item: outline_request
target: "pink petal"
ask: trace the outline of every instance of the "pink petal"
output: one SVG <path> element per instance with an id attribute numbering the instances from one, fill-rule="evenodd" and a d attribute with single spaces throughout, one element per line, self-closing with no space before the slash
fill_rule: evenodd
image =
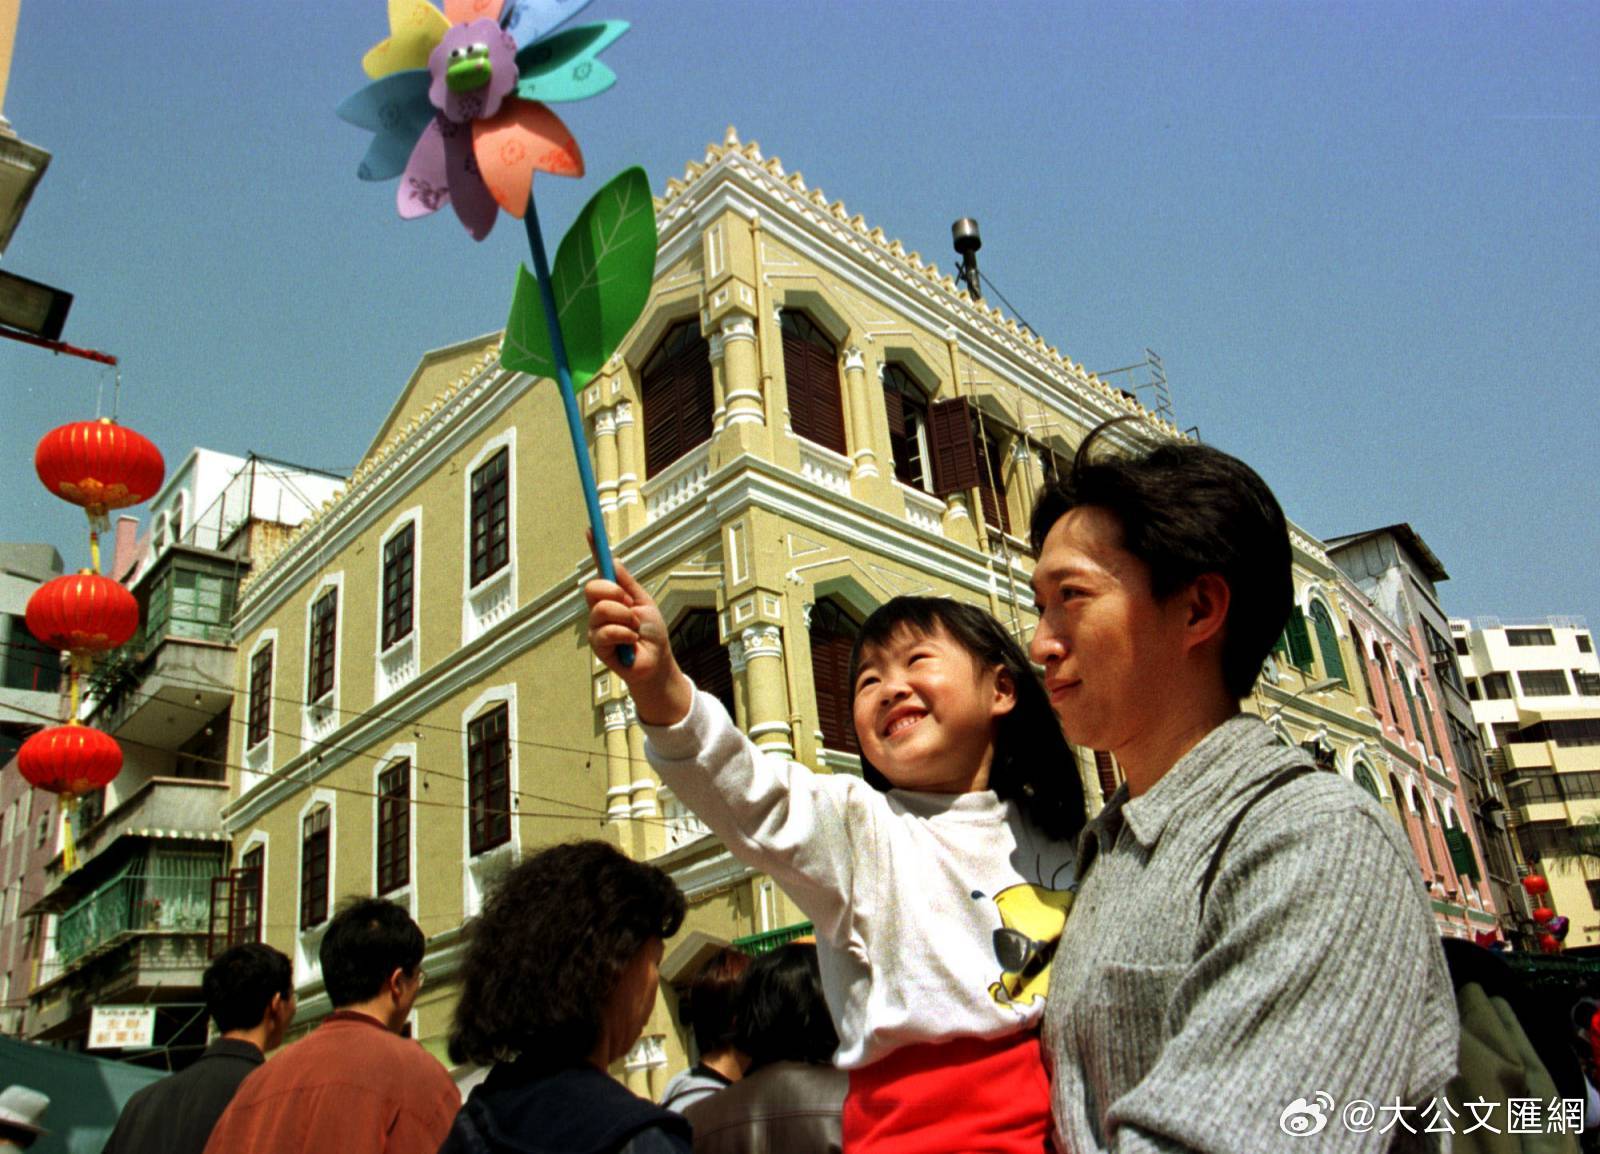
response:
<path id="1" fill-rule="evenodd" d="M 482 240 L 489 234 L 496 220 L 498 208 L 479 171 L 479 166 L 473 153 L 473 137 L 468 126 L 439 118 L 445 151 L 450 199 L 460 220 L 475 240 Z"/>
<path id="2" fill-rule="evenodd" d="M 444 0 L 443 9 L 446 18 L 453 24 L 463 24 L 482 19 L 499 20 L 504 0 Z"/>
<path id="3" fill-rule="evenodd" d="M 408 159 L 397 193 L 397 206 L 402 219 L 413 219 L 433 213 L 450 199 L 445 145 L 439 118 L 435 117 L 423 132 Z"/>
<path id="4" fill-rule="evenodd" d="M 472 123 L 474 149 L 484 182 L 501 208 L 519 219 L 524 215 L 535 170 L 581 178 L 585 169 L 577 143 L 564 123 L 542 103 L 513 99 L 493 118 Z"/>

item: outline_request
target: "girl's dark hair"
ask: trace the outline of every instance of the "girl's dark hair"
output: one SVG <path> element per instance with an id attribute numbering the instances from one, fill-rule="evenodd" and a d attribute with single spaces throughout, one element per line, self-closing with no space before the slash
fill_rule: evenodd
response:
<path id="1" fill-rule="evenodd" d="M 653 938 L 669 938 L 679 929 L 685 914 L 685 898 L 667 874 L 653 866 L 635 862 L 607 843 L 592 840 L 549 847 L 509 870 L 494 887 L 480 915 L 467 925 L 468 944 L 461 971 L 461 988 L 448 1043 L 451 1061 L 486 1064 L 521 1054 L 554 1068 L 583 1062 L 599 1040 L 603 1012 L 624 969 Z"/>
<path id="2" fill-rule="evenodd" d="M 1021 647 L 989 613 L 946 597 L 901 596 L 892 599 L 870 614 L 855 641 L 850 657 L 849 683 L 853 691 L 865 649 L 882 647 L 903 630 L 926 635 L 942 629 L 964 648 L 981 668 L 1004 668 L 1015 686 L 1016 704 L 998 720 L 988 786 L 1003 800 L 1012 801 L 1047 837 L 1074 840 L 1085 822 L 1085 802 L 1076 757 L 1065 739 L 1045 691 Z M 888 789 L 890 784 L 863 753 L 861 762 L 864 777 L 877 788 Z"/>
<path id="3" fill-rule="evenodd" d="M 840 1043 L 822 991 L 816 944 L 794 942 L 755 958 L 745 976 L 735 1004 L 735 1046 L 753 1059 L 752 1069 L 778 1061 L 797 1061 L 827 1064 Z"/>
<path id="4" fill-rule="evenodd" d="M 1164 601 L 1207 572 L 1220 575 L 1231 590 L 1222 644 L 1222 672 L 1227 690 L 1240 699 L 1250 694 L 1262 665 L 1288 621 L 1293 601 L 1292 556 L 1286 519 L 1278 502 L 1261 477 L 1244 462 L 1211 446 L 1181 440 L 1145 445 L 1128 455 L 1094 455 L 1112 425 L 1138 418 L 1118 417 L 1097 426 L 1083 439 L 1066 474 L 1040 495 L 1031 514 L 1030 535 L 1036 553 L 1057 521 L 1076 507 L 1091 506 L 1107 510 L 1121 525 L 1122 547 L 1148 567 L 1153 597 Z"/>

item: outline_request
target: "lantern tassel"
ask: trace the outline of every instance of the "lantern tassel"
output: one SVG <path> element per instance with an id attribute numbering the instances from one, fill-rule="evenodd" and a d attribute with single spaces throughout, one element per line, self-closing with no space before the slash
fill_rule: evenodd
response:
<path id="1" fill-rule="evenodd" d="M 74 819 L 79 799 L 75 794 L 64 794 L 62 798 L 63 831 L 62 864 L 63 875 L 69 874 L 76 870 L 77 864 L 74 829 Z"/>
<path id="2" fill-rule="evenodd" d="M 100 534 L 98 526 L 92 513 L 90 519 L 91 525 L 90 536 L 90 547 L 92 567 L 93 572 L 98 575 L 101 571 L 99 539 Z"/>

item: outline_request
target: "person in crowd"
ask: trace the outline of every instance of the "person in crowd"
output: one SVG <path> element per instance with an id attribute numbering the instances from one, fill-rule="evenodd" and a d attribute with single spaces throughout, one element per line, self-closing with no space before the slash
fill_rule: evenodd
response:
<path id="1" fill-rule="evenodd" d="M 715 697 L 699 691 L 675 663 L 661 611 L 621 564 L 615 582 L 592 580 L 586 587 L 591 648 L 629 688 L 647 737 L 646 756 L 673 790 L 744 863 L 773 877 L 816 926 L 823 984 L 842 1040 L 836 1062 L 851 1079 L 843 1116 L 844 1144 L 853 1154 L 1039 1151 L 1049 1132 L 1049 1096 L 1037 1039 L 1050 963 L 1071 900 L 1072 840 L 1084 821 L 1081 783 L 1059 769 L 1071 756 L 1038 679 L 1017 643 L 985 612 L 946 598 L 896 597 L 867 617 L 850 660 L 854 720 L 864 776 L 814 773 L 792 762 L 766 756 L 738 729 Z M 892 788 L 882 793 L 863 779 L 876 773 Z M 631 666 L 617 660 L 623 644 L 635 650 Z"/>
<path id="2" fill-rule="evenodd" d="M 290 961 L 282 952 L 259 942 L 231 947 L 213 960 L 202 976 L 202 994 L 219 1036 L 189 1068 L 139 1090 L 125 1104 L 103 1154 L 202 1154 L 216 1123 L 246 1077 L 260 1067 L 266 1054 L 279 1046 L 296 1010 Z"/>
<path id="3" fill-rule="evenodd" d="M 633 861 L 606 842 L 586 841 L 547 848 L 514 867 L 493 888 L 480 916 L 470 923 L 459 996 L 449 1042 L 451 1060 L 494 1065 L 460 1110 L 441 1154 L 690 1154 L 690 1128 L 681 1116 L 633 1094 L 607 1073 L 638 1041 L 656 1002 L 664 940 L 677 932 L 685 913 L 685 898 L 663 870 Z"/>
<path id="4" fill-rule="evenodd" d="M 32 1147 L 38 1138 L 50 1132 L 42 1126 L 43 1117 L 50 1103 L 49 1095 L 25 1086 L 13 1085 L 0 1092 L 0 1149 L 27 1149 Z"/>
<path id="5" fill-rule="evenodd" d="M 816 943 L 795 942 L 761 956 L 752 964 L 740 990 L 736 1012 L 736 1044 L 753 1059 L 748 1075 L 735 1085 L 687 1108 L 686 1116 L 694 1129 L 694 1154 L 840 1154 L 842 1147 L 842 1110 L 849 1077 L 831 1064 L 838 1040 L 822 990 Z"/>
<path id="6" fill-rule="evenodd" d="M 1030 648 L 1069 741 L 1112 754 L 1127 778 L 1082 838 L 1072 927 L 1055 954 L 1052 982 L 1069 995 L 1049 999 L 1043 1040 L 1052 1078 L 1056 1149 L 1074 1152 L 1332 1150 L 1343 1152 L 1432 1149 L 1450 1120 L 1441 1101 L 1456 1064 L 1459 1032 L 1451 984 L 1417 867 L 1401 828 L 1365 792 L 1336 773 L 1313 772 L 1309 759 L 1240 708 L 1290 615 L 1293 595 L 1289 533 L 1280 505 L 1253 469 L 1215 448 L 1185 440 L 1108 454 L 1106 425 L 1086 437 L 1064 475 L 1035 503 L 1030 534 L 1039 558 L 1032 579 L 1040 617 Z M 1383 1113 L 1370 1128 L 1346 1126 L 1340 1111 L 1357 1100 L 1403 1110 L 1407 1126 Z"/>
<path id="7" fill-rule="evenodd" d="M 741 980 L 751 963 L 747 954 L 732 948 L 722 948 L 701 966 L 683 996 L 684 1016 L 692 1031 L 699 1060 L 669 1081 L 661 1097 L 661 1106 L 681 1112 L 739 1080 L 749 1065 L 751 1059 L 733 1043 L 734 1025 L 733 1001 Z"/>
<path id="8" fill-rule="evenodd" d="M 358 898 L 344 904 L 327 926 L 320 948 L 321 975 L 333 1011 L 312 1032 L 246 1078 L 216 1126 L 206 1147 L 207 1154 L 284 1154 L 289 1151 L 315 1150 L 346 1154 L 436 1154 L 461 1100 L 442 1064 L 401 1033 L 424 981 L 424 934 L 402 907 L 380 898 Z"/>

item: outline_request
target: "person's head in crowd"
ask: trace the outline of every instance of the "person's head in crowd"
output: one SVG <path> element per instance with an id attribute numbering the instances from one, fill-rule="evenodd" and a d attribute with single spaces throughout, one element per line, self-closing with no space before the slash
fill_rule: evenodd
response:
<path id="1" fill-rule="evenodd" d="M 14 1085 L 0 1092 L 0 1148 L 12 1148 L 25 1149 L 31 1147 L 41 1135 L 49 1133 L 42 1124 L 44 1115 L 50 1103 L 50 1097 L 26 1086 Z"/>
<path id="2" fill-rule="evenodd" d="M 683 995 L 685 1021 L 691 1026 L 700 1063 L 736 1081 L 748 1063 L 748 1058 L 734 1046 L 735 999 L 741 982 L 751 963 L 750 956 L 736 949 L 727 946 L 711 956 L 698 970 Z"/>
<path id="3" fill-rule="evenodd" d="M 1082 788 L 1078 775 L 1057 772 L 1072 757 L 1043 688 L 1021 647 L 988 612 L 947 598 L 900 595 L 883 604 L 868 617 L 855 640 L 850 659 L 853 711 L 864 777 L 876 786 L 942 792 L 994 791 L 1002 800 L 1010 800 L 1049 836 L 1073 839 L 1086 818 Z"/>
<path id="4" fill-rule="evenodd" d="M 280 1044 L 296 1009 L 291 962 L 283 953 L 263 943 L 247 943 L 232 947 L 216 957 L 205 970 L 202 979 L 202 996 L 220 1035 L 252 1042 L 267 1053 Z"/>
<path id="5" fill-rule="evenodd" d="M 1123 417 L 1091 430 L 1062 476 L 1039 496 L 1029 526 L 1038 560 L 1032 580 L 1040 616 L 1029 655 L 1045 667 L 1045 685 L 1069 741 L 1116 754 L 1137 794 L 1210 730 L 1237 712 L 1288 619 L 1292 604 L 1291 550 L 1285 516 L 1269 488 L 1249 466 L 1215 447 L 1184 441 L 1138 442 L 1132 426 L 1122 426 L 1133 444 L 1119 452 L 1111 443 Z"/>
<path id="6" fill-rule="evenodd" d="M 378 898 L 356 898 L 343 904 L 329 924 L 320 947 L 321 972 L 328 997 L 335 1010 L 353 1010 L 376 1018 L 392 1031 L 401 1031 L 426 977 L 421 964 L 425 950 L 425 936 L 409 914 L 393 902 Z"/>
<path id="7" fill-rule="evenodd" d="M 840 1043 L 822 989 L 816 944 L 795 941 L 755 958 L 746 974 L 735 1004 L 735 1044 L 752 1058 L 752 1073 L 774 1062 L 789 1061 L 829 1064 Z"/>
<path id="8" fill-rule="evenodd" d="M 546 848 L 511 869 L 494 885 L 480 915 L 468 925 L 459 996 L 449 1040 L 451 1060 L 484 1064 L 519 1057 L 552 1068 L 589 1064 L 604 1070 L 627 1053 L 642 1032 L 656 1000 L 664 941 L 678 931 L 685 914 L 685 899 L 670 877 L 657 867 L 633 861 L 606 842 L 584 841 Z"/>

